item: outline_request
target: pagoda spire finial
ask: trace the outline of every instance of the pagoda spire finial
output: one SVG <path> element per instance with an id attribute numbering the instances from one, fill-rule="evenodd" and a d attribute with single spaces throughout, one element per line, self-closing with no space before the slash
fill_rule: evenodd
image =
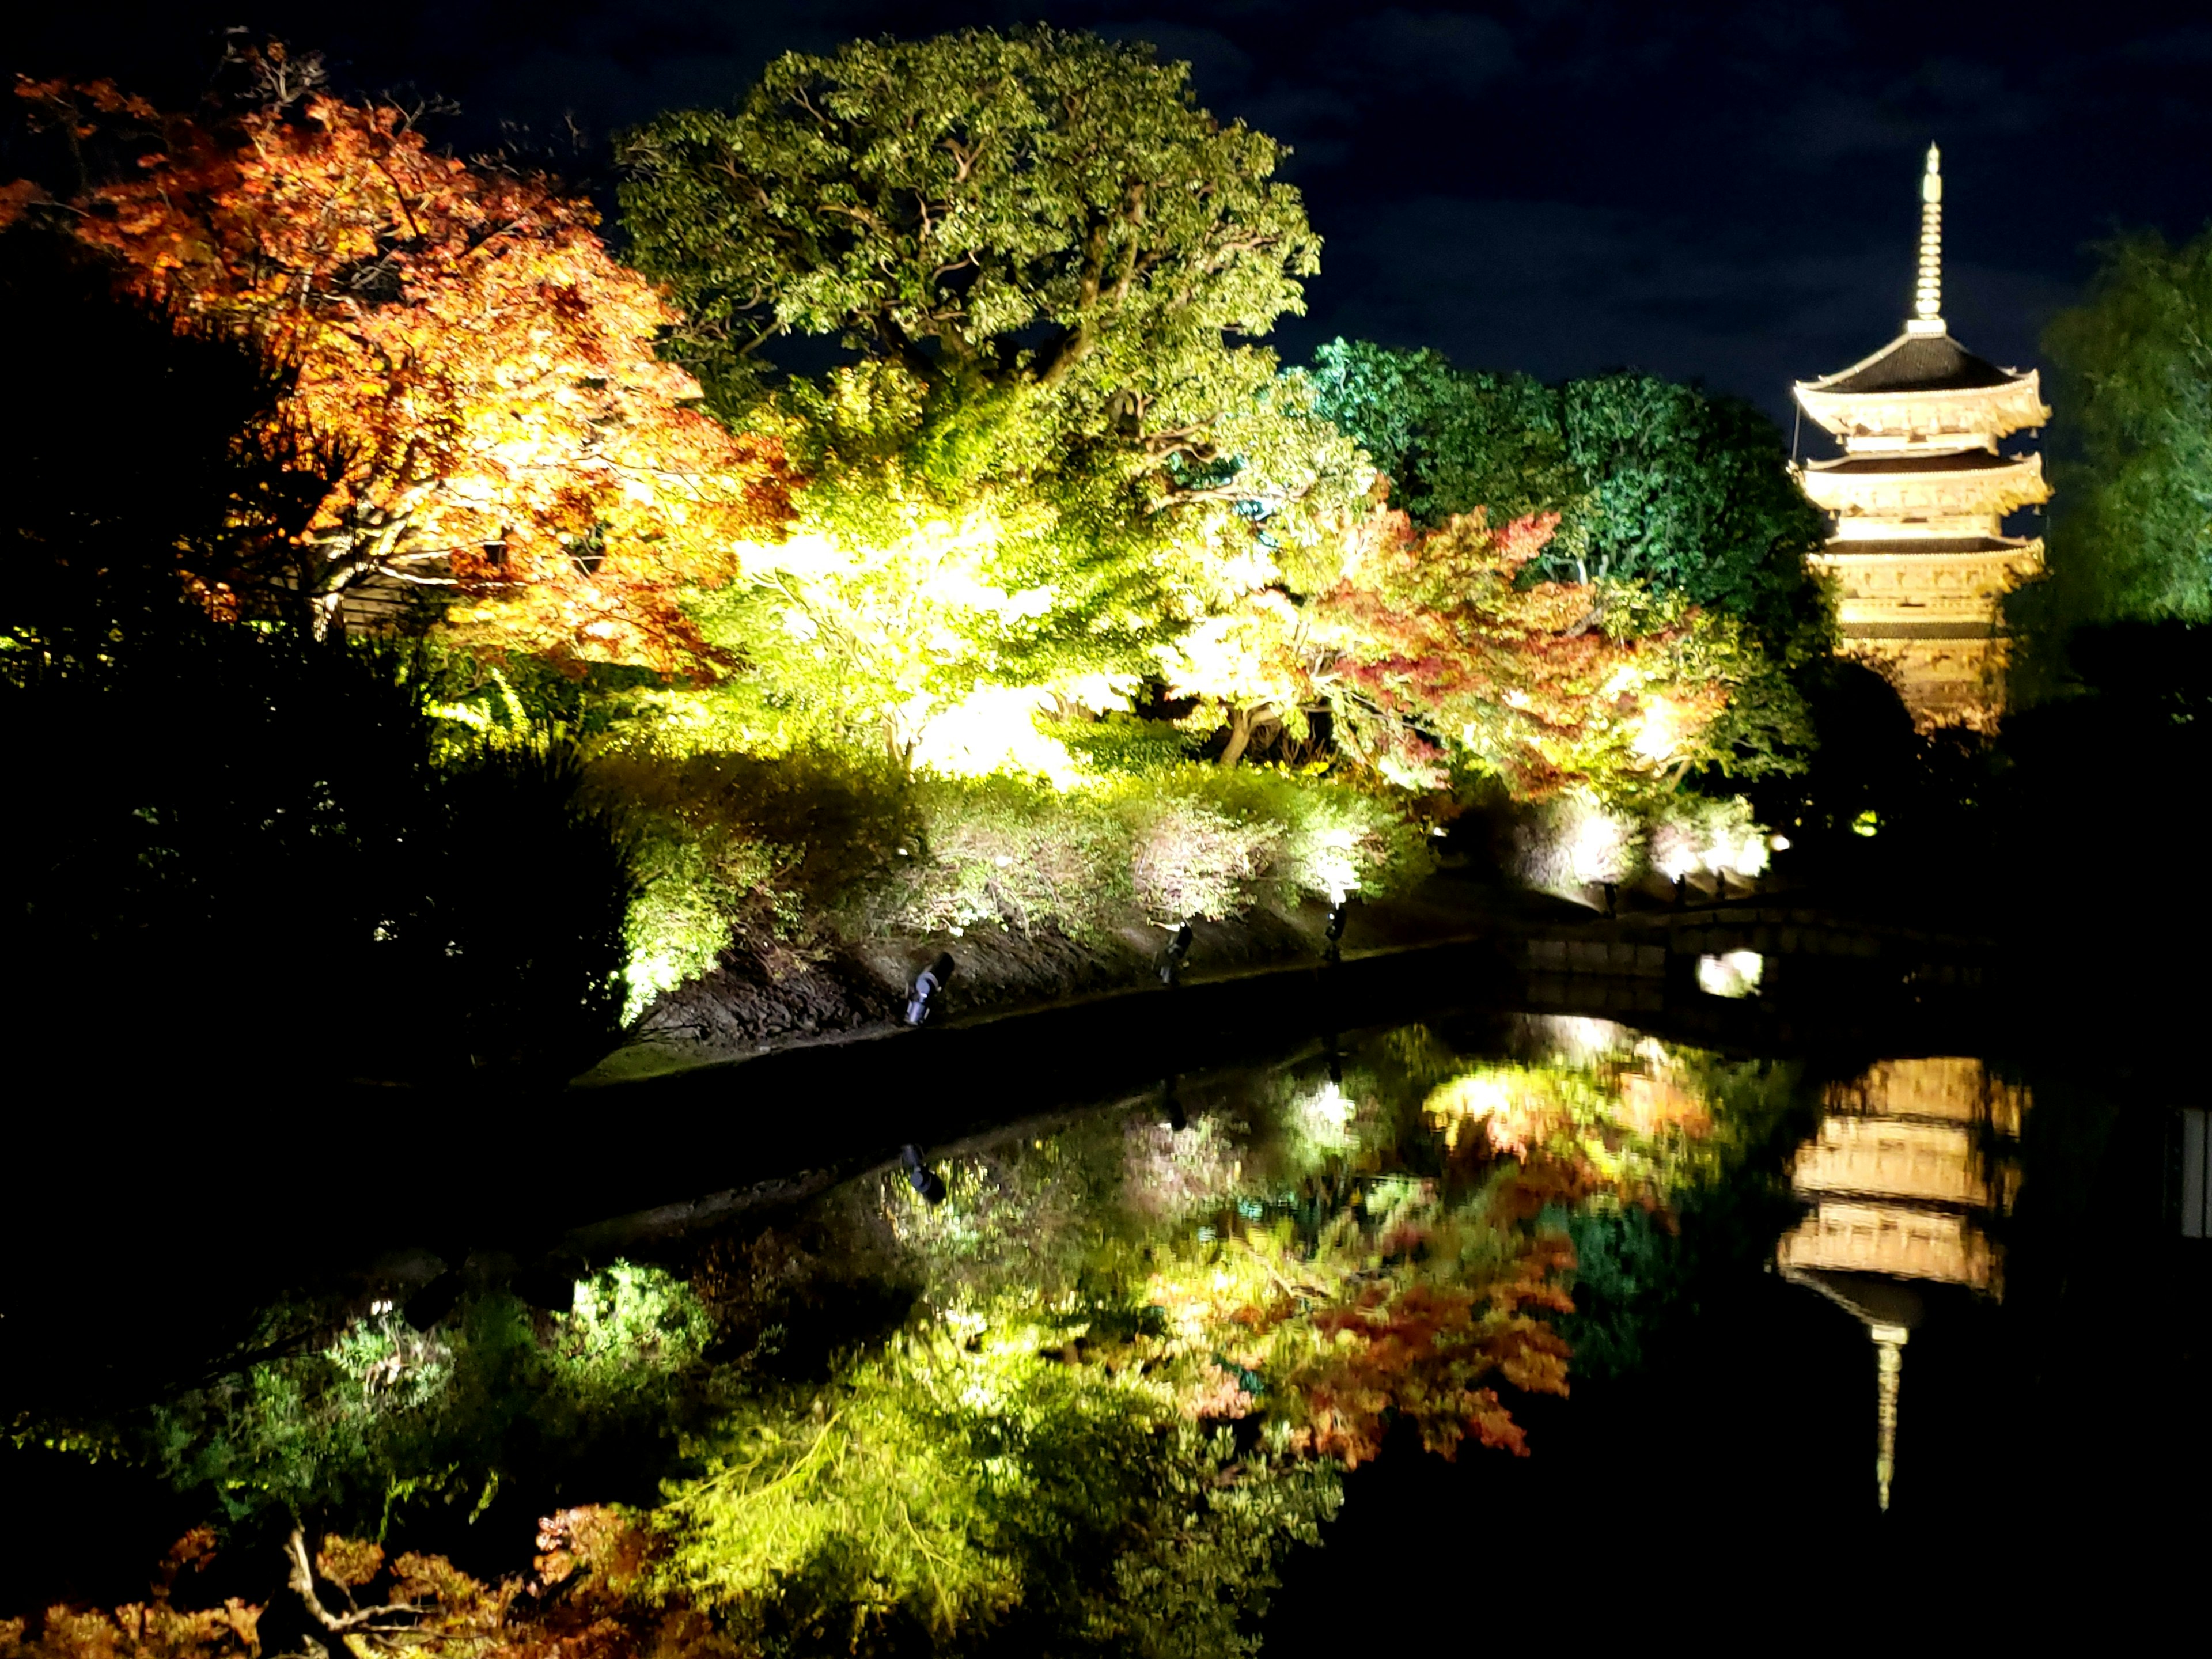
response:
<path id="1" fill-rule="evenodd" d="M 1910 1334 L 1905 1327 L 1874 1323 L 1869 1328 L 1877 1349 L 1877 1419 L 1878 1436 L 1876 1468 L 1879 1507 L 1884 1513 L 1888 1510 L 1894 1473 L 1903 1348 Z"/>
<path id="2" fill-rule="evenodd" d="M 1921 186 L 1922 221 L 1914 314 L 1906 325 L 1909 333 L 1938 335 L 1948 331 L 1942 313 L 1941 233 L 1942 229 L 1942 179 L 1939 169 L 1940 150 L 1932 142 L 1929 148 Z"/>

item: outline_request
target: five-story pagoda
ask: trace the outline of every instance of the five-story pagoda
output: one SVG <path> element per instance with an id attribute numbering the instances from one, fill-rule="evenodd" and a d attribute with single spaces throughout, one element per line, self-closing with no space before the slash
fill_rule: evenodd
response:
<path id="1" fill-rule="evenodd" d="M 2038 373 L 2002 368 L 1966 350 L 1951 337 L 1941 313 L 1941 185 L 1938 149 L 1930 145 L 1923 180 L 1923 222 L 1915 313 L 1898 338 L 1848 369 L 1794 387 L 1803 413 L 1842 441 L 1843 456 L 1804 465 L 1802 483 L 1813 502 L 1835 516 L 1835 533 L 1815 562 L 1837 574 L 1845 651 L 1883 664 L 1922 728 L 1959 723 L 1986 729 L 2000 710 L 2003 659 L 1999 606 L 2004 592 L 2042 567 L 2042 542 L 2003 535 L 2005 515 L 2048 499 L 2039 455 L 2002 454 L 1997 441 L 2022 428 L 2039 429 L 2051 413 L 2040 399 Z"/>

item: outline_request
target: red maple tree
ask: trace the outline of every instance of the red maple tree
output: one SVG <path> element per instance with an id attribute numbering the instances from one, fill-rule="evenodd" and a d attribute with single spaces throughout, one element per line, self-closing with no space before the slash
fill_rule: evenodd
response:
<path id="1" fill-rule="evenodd" d="M 720 659 L 679 608 L 681 592 L 735 576 L 742 544 L 779 538 L 790 520 L 793 478 L 774 438 L 732 434 L 696 405 L 700 387 L 654 349 L 677 315 L 645 278 L 615 262 L 596 233 L 597 211 L 544 174 L 459 160 L 434 149 L 396 106 L 347 102 L 321 88 L 315 69 L 271 48 L 255 60 L 264 96 L 245 109 L 170 114 L 107 86 L 20 82 L 16 91 L 76 139 L 115 139 L 137 164 L 90 186 L 52 218 L 115 259 L 117 287 L 189 329 L 242 340 L 287 371 L 278 434 L 325 484 L 305 526 L 289 539 L 275 586 L 325 625 L 367 589 L 441 589 L 455 599 L 447 622 L 463 638 L 568 659 L 636 662 L 666 672 L 713 672 Z M 18 185 L 0 191 L 0 225 L 35 208 L 38 192 Z"/>
<path id="2" fill-rule="evenodd" d="M 1410 775 L 1440 775 L 1444 745 L 1458 745 L 1498 774 L 1518 799 L 1539 799 L 1573 784 L 1608 781 L 1623 772 L 1661 766 L 1718 711 L 1726 696 L 1719 684 L 1684 676 L 1670 649 L 1682 635 L 1674 625 L 1618 634 L 1608 629 L 1604 592 L 1590 583 L 1522 583 L 1520 577 L 1556 528 L 1557 514 L 1533 515 L 1493 528 L 1480 509 L 1421 534 L 1402 511 L 1379 511 L 1356 532 L 1341 582 L 1314 600 L 1314 635 L 1330 652 L 1318 674 L 1338 713 L 1338 728 L 1346 744 Z"/>

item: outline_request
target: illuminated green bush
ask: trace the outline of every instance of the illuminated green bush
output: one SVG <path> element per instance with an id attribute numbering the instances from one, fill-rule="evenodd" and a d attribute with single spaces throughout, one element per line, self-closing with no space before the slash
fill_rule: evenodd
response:
<path id="1" fill-rule="evenodd" d="M 888 919 L 917 930 L 998 923 L 1026 928 L 1050 925 L 1079 938 L 1095 937 L 1121 922 L 1234 918 L 1262 903 L 1396 891 L 1430 868 L 1425 836 L 1389 799 L 1348 785 L 1254 768 L 1225 769 L 1188 763 L 1149 775 L 1112 778 L 1064 793 L 1041 782 L 1009 778 L 921 780 L 915 791 L 929 858 L 898 872 Z"/>
<path id="2" fill-rule="evenodd" d="M 772 759 L 720 752 L 684 755 L 643 746 L 610 753 L 593 763 L 593 781 L 602 800 L 622 805 L 636 840 L 642 889 L 629 917 L 630 1019 L 670 989 L 712 969 L 726 951 L 747 939 L 804 946 L 848 934 L 923 933 L 989 926 L 1097 940 L 1130 924 L 1237 917 L 1258 905 L 1396 891 L 1430 868 L 1425 835 L 1388 796 L 1335 781 L 1249 767 L 1230 769 L 1188 763 L 1061 790 L 1037 777 L 908 775 L 888 761 L 830 750 L 799 750 Z"/>
<path id="3" fill-rule="evenodd" d="M 1109 713 L 1097 720 L 1073 720 L 1051 721 L 1046 727 L 1089 771 L 1103 775 L 1146 775 L 1171 770 L 1190 759 L 1191 738 L 1179 727 L 1167 721 L 1146 720 L 1121 713 Z"/>
<path id="4" fill-rule="evenodd" d="M 908 786 L 902 771 L 872 757 L 808 748 L 772 758 L 719 751 L 690 753 L 641 744 L 607 752 L 593 763 L 591 782 L 599 799 L 623 813 L 636 839 L 641 888 L 628 917 L 629 998 L 624 1018 L 634 1020 L 656 997 L 711 969 L 732 945 L 747 935 L 804 944 L 823 915 L 910 853 L 919 832 L 912 826 Z"/>

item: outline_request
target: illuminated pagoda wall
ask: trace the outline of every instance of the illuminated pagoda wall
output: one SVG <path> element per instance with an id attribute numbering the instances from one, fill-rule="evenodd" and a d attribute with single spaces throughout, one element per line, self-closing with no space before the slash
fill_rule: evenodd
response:
<path id="1" fill-rule="evenodd" d="M 1898 338 L 1850 368 L 1794 387 L 1804 414 L 1842 442 L 1841 457 L 1805 464 L 1800 479 L 1809 498 L 1834 517 L 1834 534 L 1815 562 L 1838 577 L 1845 650 L 1885 667 L 1923 730 L 1954 723 L 1986 730 L 2000 713 L 2004 654 L 1998 605 L 2008 588 L 2042 568 L 2042 541 L 2003 535 L 2005 515 L 2049 499 L 2039 454 L 2006 455 L 1998 441 L 2049 420 L 2035 372 L 2002 368 L 1968 351 L 1951 337 L 1941 313 L 1941 182 L 1938 150 L 1931 145 L 1923 180 L 1923 227 L 1914 313 Z"/>

